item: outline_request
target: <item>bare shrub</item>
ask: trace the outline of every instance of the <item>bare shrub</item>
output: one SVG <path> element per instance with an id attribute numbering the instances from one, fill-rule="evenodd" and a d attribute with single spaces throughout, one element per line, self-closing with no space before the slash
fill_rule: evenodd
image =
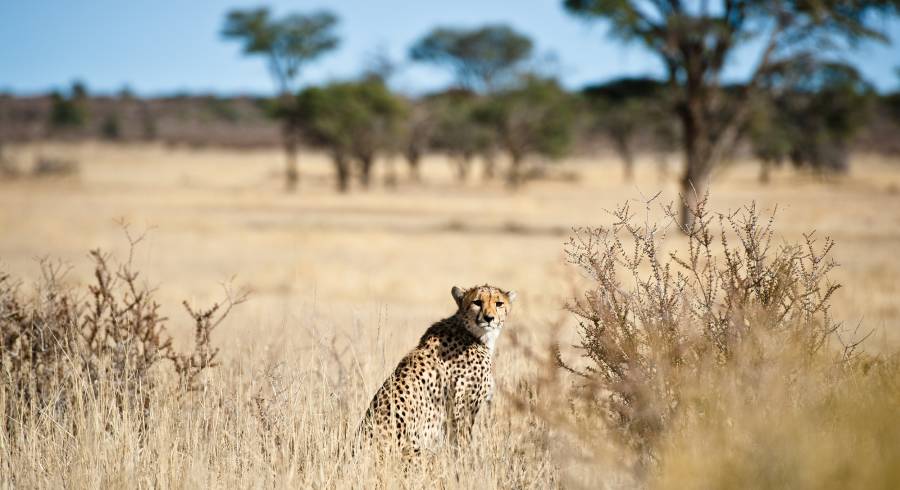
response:
<path id="1" fill-rule="evenodd" d="M 610 212 L 615 222 L 608 228 L 577 228 L 567 247 L 567 257 L 594 281 L 594 286 L 567 306 L 580 322 L 580 346 L 587 365 L 577 368 L 556 354 L 559 364 L 580 378 L 572 393 L 573 403 L 582 413 L 598 415 L 609 433 L 635 452 L 638 471 L 657 461 L 660 441 L 686 409 L 686 387 L 693 381 L 722 370 L 753 377 L 753 366 L 764 365 L 788 346 L 801 359 L 797 366 L 808 364 L 823 352 L 839 326 L 829 315 L 829 300 L 839 286 L 829 281 L 828 273 L 836 266 L 829 256 L 834 243 L 827 238 L 819 242 L 809 233 L 801 244 L 776 243 L 772 217 L 763 220 L 754 204 L 729 214 L 710 214 L 705 196 L 695 209 L 691 228 L 678 230 L 672 205 L 662 207 L 666 218 L 662 224 L 652 223 L 649 217 L 654 198 L 645 203 L 648 215 L 641 224 L 629 204 Z M 667 252 L 664 245 L 669 232 L 682 231 L 687 237 L 686 252 Z M 852 355 L 854 345 L 844 350 L 845 359 Z M 750 368 L 732 371 L 737 363 Z M 802 371 L 783 372 L 788 377 Z"/>
<path id="2" fill-rule="evenodd" d="M 57 158 L 43 157 L 39 157 L 32 168 L 31 173 L 33 177 L 68 177 L 80 174 L 80 163 L 76 160 Z"/>
<path id="3" fill-rule="evenodd" d="M 243 300 L 243 296 L 234 298 L 229 295 L 224 310 L 218 304 L 207 310 L 196 311 L 184 303 L 195 324 L 194 350 L 185 353 L 175 350 L 152 290 L 138 281 L 139 274 L 133 268 L 131 251 L 127 261 L 115 266 L 107 254 L 95 249 L 90 254 L 94 267 L 94 281 L 84 294 L 64 285 L 66 269 L 58 263 L 45 260 L 41 263 L 42 277 L 33 294 L 23 297 L 20 284 L 6 274 L 0 273 L 0 377 L 0 405 L 8 434 L 18 433 L 30 416 L 50 416 L 65 420 L 65 413 L 76 405 L 88 404 L 102 393 L 113 394 L 114 408 L 121 414 L 128 412 L 145 413 L 152 398 L 173 374 L 178 381 L 174 391 L 181 394 L 201 386 L 200 374 L 215 365 L 216 349 L 210 346 L 210 334 L 235 305 Z M 133 240 L 129 235 L 132 251 L 141 238 Z"/>

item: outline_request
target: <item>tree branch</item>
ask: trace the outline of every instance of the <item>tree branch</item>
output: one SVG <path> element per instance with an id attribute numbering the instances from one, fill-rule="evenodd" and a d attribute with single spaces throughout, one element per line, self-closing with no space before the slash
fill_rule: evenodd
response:
<path id="1" fill-rule="evenodd" d="M 747 99 L 756 93 L 763 78 L 771 69 L 773 55 L 777 49 L 779 36 L 783 33 L 787 24 L 783 17 L 779 16 L 778 20 L 770 33 L 756 69 L 744 89 L 744 96 L 733 114 L 723 126 L 721 133 L 712 145 L 710 152 L 709 165 L 714 166 L 725 158 L 735 147 L 743 132 L 743 127 L 752 110 L 752 104 L 747 103 Z"/>

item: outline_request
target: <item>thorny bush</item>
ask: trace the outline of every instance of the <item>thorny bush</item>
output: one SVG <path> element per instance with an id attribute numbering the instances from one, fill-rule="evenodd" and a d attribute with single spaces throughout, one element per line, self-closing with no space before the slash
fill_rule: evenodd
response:
<path id="1" fill-rule="evenodd" d="M 827 277 L 835 266 L 830 256 L 834 243 L 827 238 L 819 242 L 811 233 L 799 244 L 779 243 L 773 229 L 773 216 L 764 220 L 754 204 L 724 215 L 707 212 L 707 198 L 700 199 L 691 228 L 679 229 L 672 206 L 660 206 L 666 219 L 654 224 L 650 218 L 656 197 L 644 202 L 646 217 L 638 220 L 632 206 L 627 204 L 611 212 L 614 222 L 609 227 L 576 229 L 566 248 L 569 261 L 579 267 L 593 282 L 593 287 L 567 305 L 580 323 L 580 349 L 586 360 L 579 366 L 564 360 L 557 348 L 557 363 L 577 375 L 572 404 L 584 404 L 580 413 L 600 414 L 604 427 L 635 451 L 638 468 L 656 462 L 660 439 L 685 404 L 683 387 L 714 369 L 727 369 L 730 364 L 747 361 L 746 354 L 752 352 L 752 363 L 764 363 L 777 349 L 790 347 L 809 361 L 825 348 L 841 326 L 829 315 L 829 300 L 839 287 Z M 687 237 L 681 252 L 668 251 L 665 247 L 669 232 Z M 852 357 L 856 344 L 846 345 L 841 354 L 845 360 Z"/>
<path id="2" fill-rule="evenodd" d="M 158 392 L 174 374 L 176 382 L 167 384 L 178 395 L 203 387 L 201 373 L 215 366 L 218 349 L 211 346 L 210 335 L 235 305 L 243 301 L 244 295 L 233 296 L 226 287 L 226 302 L 199 311 L 183 303 L 194 323 L 194 345 L 190 352 L 180 352 L 175 349 L 153 296 L 154 290 L 139 282 L 132 263 L 133 251 L 142 238 L 133 239 L 129 234 L 130 248 L 127 261 L 114 266 L 109 255 L 97 250 L 89 252 L 94 266 L 93 283 L 88 286 L 86 294 L 64 285 L 66 270 L 61 264 L 46 260 L 41 262 L 42 277 L 32 294 L 26 296 L 21 293 L 21 285 L 7 274 L 0 272 L 0 411 L 8 434 L 16 433 L 29 416 L 37 414 L 61 416 L 74 406 L 98 399 L 101 392 L 113 394 L 118 413 L 137 409 L 141 413 L 148 410 L 152 395 Z"/>

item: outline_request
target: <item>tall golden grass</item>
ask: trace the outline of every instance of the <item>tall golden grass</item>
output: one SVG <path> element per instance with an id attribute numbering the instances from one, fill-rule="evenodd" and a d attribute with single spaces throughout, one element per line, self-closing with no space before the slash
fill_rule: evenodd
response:
<path id="1" fill-rule="evenodd" d="M 426 161 L 424 185 L 339 198 L 315 187 L 327 177 L 327 160 L 307 157 L 309 176 L 297 197 L 280 195 L 279 153 L 168 152 L 155 148 L 63 147 L 83 162 L 80 181 L 4 183 L 0 197 L 0 267 L 24 282 L 13 293 L 26 312 L 48 290 L 32 257 L 47 254 L 67 259 L 74 268 L 54 288 L 78 305 L 89 299 L 93 272 L 80 257 L 92 246 L 103 246 L 127 262 L 129 244 L 113 219 L 123 217 L 138 226 L 156 225 L 133 255 L 139 290 L 147 289 L 173 339 L 172 354 L 190 352 L 197 322 L 179 303 L 211 304 L 222 297 L 217 281 L 238 273 L 237 284 L 256 291 L 210 334 L 218 366 L 204 370 L 190 390 L 168 356 L 153 364 L 150 383 L 101 383 L 60 361 L 62 387 L 49 387 L 43 408 L 19 401 L 0 434 L 0 488 L 195 487 L 382 488 L 745 488 L 893 488 L 897 485 L 898 433 L 894 423 L 900 375 L 891 328 L 896 322 L 897 210 L 891 207 L 900 173 L 887 163 L 864 161 L 844 183 L 824 183 L 778 174 L 769 188 L 754 187 L 752 171 L 737 167 L 715 184 L 710 209 L 727 210 L 756 199 L 762 209 L 781 203 L 773 244 L 804 244 L 802 233 L 813 229 L 836 238 L 832 254 L 842 266 L 827 274 L 845 286 L 828 299 L 835 317 L 873 330 L 871 352 L 847 356 L 836 337 L 812 354 L 778 335 L 761 331 L 754 341 L 735 345 L 727 362 L 701 356 L 671 377 L 656 374 L 649 385 L 677 402 L 645 405 L 651 416 L 663 407 L 666 413 L 650 442 L 637 445 L 626 429 L 607 418 L 608 388 L 557 367 L 551 344 L 559 342 L 561 359 L 579 372 L 592 365 L 580 359 L 578 317 L 562 310 L 564 303 L 599 287 L 596 281 L 565 265 L 564 241 L 571 226 L 610 226 L 616 219 L 603 211 L 640 192 L 619 186 L 616 166 L 570 164 L 565 168 L 582 176 L 579 182 L 536 182 L 514 196 L 489 183 L 456 187 L 449 167 L 436 160 Z M 487 282 L 517 289 L 523 295 L 500 342 L 496 365 L 499 397 L 476 425 L 474 446 L 432 455 L 413 466 L 350 452 L 349 439 L 377 386 L 428 325 L 452 310 L 449 286 Z M 689 248 L 674 232 L 660 244 L 661 257 Z M 145 401 L 122 410 L 120 391 L 127 386 Z M 659 186 L 654 174 L 638 171 L 640 186 Z M 646 222 L 664 222 L 665 212 L 651 211 Z M 74 392 L 65 410 L 47 409 Z M 641 265 L 637 278 L 650 279 L 653 270 Z M 659 200 L 674 198 L 668 185 Z"/>
<path id="2" fill-rule="evenodd" d="M 451 449 L 418 462 L 412 471 L 407 461 L 352 452 L 352 435 L 369 393 L 361 370 L 367 356 L 355 356 L 338 337 L 322 338 L 314 350 L 285 358 L 249 355 L 220 366 L 210 341 L 213 330 L 243 297 L 227 296 L 224 313 L 216 306 L 202 312 L 187 308 L 195 333 L 194 351 L 183 353 L 174 350 L 151 289 L 140 285 L 129 261 L 114 269 L 107 255 L 92 251 L 96 280 L 83 291 L 66 286 L 59 268 L 48 264 L 34 292 L 28 295 L 10 275 L 0 273 L 0 376 L 0 410 L 5 424 L 0 428 L 0 482 L 5 487 L 28 488 L 78 487 L 97 488 L 128 486 L 203 488 L 281 487 L 292 488 L 433 487 L 436 481 L 453 487 L 544 488 L 558 478 L 547 450 L 534 440 L 536 418 L 505 410 L 489 414 L 480 429 L 483 442 L 465 451 Z"/>
<path id="3" fill-rule="evenodd" d="M 410 461 L 352 451 L 354 420 L 368 393 L 360 357 L 335 337 L 323 343 L 300 366 L 242 357 L 214 372 L 216 350 L 209 345 L 217 307 L 200 313 L 187 308 L 196 326 L 194 353 L 175 353 L 149 288 L 139 286 L 129 261 L 112 270 L 107 256 L 94 251 L 95 279 L 86 296 L 64 287 L 57 268 L 48 267 L 34 295 L 24 297 L 8 275 L 0 276 L 0 337 L 2 341 L 0 403 L 5 422 L 0 437 L 4 485 L 19 487 L 104 487 L 136 484 L 155 487 L 366 487 L 541 488 L 578 485 L 737 488 L 890 488 L 898 482 L 900 457 L 896 411 L 900 398 L 900 357 L 875 357 L 857 352 L 855 343 L 829 349 L 839 328 L 830 318 L 828 301 L 838 286 L 828 282 L 830 241 L 817 250 L 811 237 L 805 244 L 773 247 L 771 222 L 762 222 L 753 207 L 720 218 L 719 225 L 733 228 L 740 244 L 732 248 L 723 230 L 716 239 L 702 200 L 686 257 L 665 256 L 659 246 L 666 230 L 649 223 L 635 224 L 628 205 L 616 210 L 612 229 L 577 230 L 568 248 L 569 258 L 592 276 L 597 285 L 569 306 L 581 324 L 580 350 L 590 362 L 581 370 L 554 356 L 560 366 L 547 365 L 548 356 L 522 347 L 522 359 L 546 370 L 542 375 L 522 375 L 506 393 L 507 402 L 482 418 L 475 442 Z"/>
<path id="4" fill-rule="evenodd" d="M 858 349 L 864 338 L 842 328 L 831 316 L 831 299 L 841 286 L 832 281 L 834 242 L 810 233 L 799 243 L 777 241 L 773 215 L 766 219 L 752 204 L 730 213 L 711 213 L 701 198 L 691 229 L 678 228 L 672 206 L 663 207 L 663 223 L 640 219 L 628 203 L 612 212 L 610 227 L 577 230 L 567 249 L 569 258 L 596 283 L 568 307 L 579 319 L 581 337 L 578 348 L 586 362 L 580 369 L 556 354 L 558 364 L 577 376 L 567 395 L 578 433 L 609 442 L 606 456 L 629 470 L 637 485 L 670 488 L 890 488 L 898 483 L 896 466 L 900 461 L 897 430 L 890 414 L 900 394 L 900 354 L 873 356 Z M 665 251 L 666 235 L 685 232 L 688 244 L 685 251 Z"/>

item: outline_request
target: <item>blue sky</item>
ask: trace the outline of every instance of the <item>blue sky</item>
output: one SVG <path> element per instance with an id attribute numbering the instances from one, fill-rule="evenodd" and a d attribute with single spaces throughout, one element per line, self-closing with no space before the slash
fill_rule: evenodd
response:
<path id="1" fill-rule="evenodd" d="M 231 9 L 253 7 L 261 4 L 218 0 L 94 0 L 3 0 L 0 4 L 0 90 L 29 94 L 67 86 L 74 79 L 84 80 L 91 91 L 114 92 L 127 85 L 142 96 L 187 92 L 249 93 L 264 94 L 273 92 L 273 84 L 262 60 L 241 56 L 239 44 L 223 40 L 219 34 L 225 13 Z M 603 24 L 588 24 L 564 13 L 560 0 L 460 0 L 452 1 L 336 0 L 328 1 L 267 1 L 277 15 L 290 11 L 306 11 L 327 8 L 340 15 L 341 48 L 305 70 L 304 79 L 312 83 L 357 76 L 370 55 L 381 49 L 397 60 L 405 59 L 409 45 L 435 25 L 475 26 L 484 23 L 504 22 L 533 37 L 543 64 L 553 69 L 567 86 L 574 88 L 619 76 L 660 74 L 658 60 L 638 46 L 626 46 L 608 37 Z M 847 55 L 880 90 L 893 90 L 900 84 L 894 68 L 900 65 L 900 20 L 883 23 L 895 45 L 890 46 L 868 43 Z M 398 89 L 415 94 L 447 85 L 450 78 L 438 69 L 407 64 L 391 82 Z M 752 48 L 739 52 L 728 72 L 734 78 L 752 69 L 755 58 Z"/>

